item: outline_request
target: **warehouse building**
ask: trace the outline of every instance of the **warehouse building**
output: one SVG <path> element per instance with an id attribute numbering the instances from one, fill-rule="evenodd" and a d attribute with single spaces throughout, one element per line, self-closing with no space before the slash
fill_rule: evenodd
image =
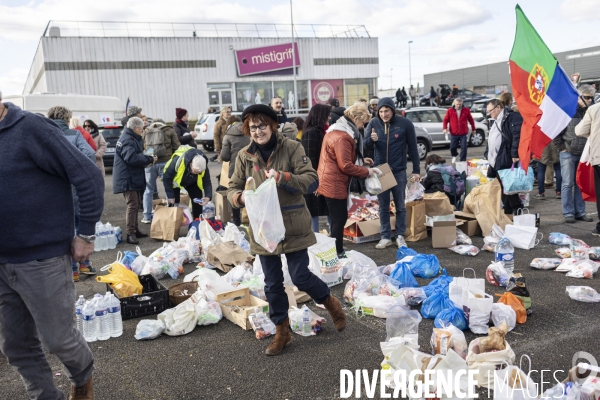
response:
<path id="1" fill-rule="evenodd" d="M 505 91 L 512 91 L 509 69 L 508 61 L 429 74 L 424 75 L 424 89 L 427 94 L 430 87 L 438 88 L 439 84 L 445 83 L 451 86 L 455 84 L 460 88 L 465 88 L 481 94 L 492 96 L 498 95 Z M 581 83 L 595 84 L 600 90 L 600 46 L 574 50 L 554 54 L 560 64 L 568 75 L 579 74 Z"/>
<path id="2" fill-rule="evenodd" d="M 116 96 L 126 104 L 142 106 L 145 116 L 173 121 L 176 106 L 187 109 L 192 119 L 197 113 L 228 106 L 240 112 L 249 105 L 259 103 L 268 104 L 274 95 L 281 96 L 288 111 L 307 112 L 312 105 L 337 97 L 342 105 L 352 104 L 360 98 L 368 98 L 376 92 L 379 67 L 377 38 L 371 38 L 364 26 L 294 25 L 295 46 L 293 46 L 291 25 L 233 24 L 190 24 L 89 22 L 72 22 L 50 21 L 39 43 L 23 93 L 73 93 L 91 95 Z"/>

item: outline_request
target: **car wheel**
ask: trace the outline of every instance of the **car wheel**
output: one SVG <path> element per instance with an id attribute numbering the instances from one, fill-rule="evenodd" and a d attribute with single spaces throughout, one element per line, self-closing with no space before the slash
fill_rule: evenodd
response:
<path id="1" fill-rule="evenodd" d="M 211 152 L 214 151 L 214 145 L 208 144 L 204 144 L 202 145 L 207 152 Z"/>
<path id="2" fill-rule="evenodd" d="M 470 135 L 470 145 L 476 147 L 480 146 L 483 144 L 484 138 L 484 133 L 482 130 L 478 129 Z"/>
<path id="3" fill-rule="evenodd" d="M 426 157 L 428 152 L 428 148 L 427 144 L 424 140 L 420 139 L 418 139 L 417 142 L 417 148 L 420 160 L 424 160 Z"/>

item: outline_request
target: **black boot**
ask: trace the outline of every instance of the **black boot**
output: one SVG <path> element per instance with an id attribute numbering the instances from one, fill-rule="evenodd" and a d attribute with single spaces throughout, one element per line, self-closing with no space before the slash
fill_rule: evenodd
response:
<path id="1" fill-rule="evenodd" d="M 135 234 L 128 234 L 127 237 L 127 243 L 132 244 L 139 244 L 139 242 Z"/>

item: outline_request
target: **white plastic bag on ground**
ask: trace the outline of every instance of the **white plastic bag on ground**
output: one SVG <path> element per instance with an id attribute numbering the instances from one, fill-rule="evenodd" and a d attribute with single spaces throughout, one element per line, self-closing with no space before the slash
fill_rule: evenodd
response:
<path id="1" fill-rule="evenodd" d="M 515 328 L 516 324 L 516 312 L 509 306 L 505 304 L 501 303 L 494 303 L 492 307 L 491 316 L 492 323 L 496 326 L 500 326 L 504 320 L 509 327 L 509 331 L 511 331 Z"/>
<path id="2" fill-rule="evenodd" d="M 583 302 L 600 302 L 600 294 L 594 289 L 588 286 L 566 286 L 566 292 L 571 299 Z"/>
<path id="3" fill-rule="evenodd" d="M 403 296 L 394 297 L 385 295 L 367 296 L 363 291 L 355 297 L 355 308 L 361 311 L 363 315 L 374 316 L 380 318 L 387 318 L 387 312 L 393 307 L 398 305 L 402 306 L 407 305 Z"/>
<path id="4" fill-rule="evenodd" d="M 443 356 L 447 355 L 450 349 L 454 350 L 461 358 L 465 359 L 467 355 L 468 349 L 467 341 L 463 332 L 451 324 L 448 325 L 441 328 L 434 328 L 430 341 L 430 343 L 432 350 L 432 354 L 438 354 Z"/>
<path id="5" fill-rule="evenodd" d="M 160 320 L 141 320 L 136 327 L 135 339 L 140 340 L 149 340 L 154 339 L 160 336 L 164 331 L 165 327 L 164 323 Z"/>
<path id="6" fill-rule="evenodd" d="M 222 243 L 222 240 L 220 235 L 216 233 L 210 224 L 206 220 L 202 220 L 199 225 L 199 233 L 202 246 L 203 253 L 205 258 L 206 258 L 208 247 Z"/>
<path id="7" fill-rule="evenodd" d="M 195 305 L 190 298 L 181 303 L 174 308 L 168 309 L 159 314 L 158 315 L 158 319 L 164 323 L 165 327 L 165 331 L 164 333 L 170 336 L 179 336 L 191 333 L 197 324 L 198 319 L 196 314 Z"/>
<path id="8" fill-rule="evenodd" d="M 199 286 L 206 300 L 210 302 L 216 300 L 216 295 L 225 292 L 235 290 L 235 287 L 228 283 L 217 273 L 213 270 L 204 268 L 200 268 L 189 274 L 184 277 L 184 282 L 191 282 L 193 281 L 198 282 Z"/>
<path id="9" fill-rule="evenodd" d="M 507 341 L 505 341 L 505 349 L 497 351 L 481 353 L 479 345 L 480 338 L 476 338 L 469 343 L 468 354 L 466 359 L 469 370 L 475 371 L 475 378 L 480 386 L 487 388 L 494 388 L 494 372 L 498 369 L 505 363 L 509 365 L 513 364 L 515 360 L 515 354 Z"/>
<path id="10" fill-rule="evenodd" d="M 346 252 L 346 256 L 353 261 L 360 265 L 369 267 L 373 268 L 377 268 L 377 265 L 372 259 L 365 255 L 359 252 L 354 250 L 351 250 Z"/>
<path id="11" fill-rule="evenodd" d="M 485 280 L 482 278 L 476 278 L 476 274 L 474 269 L 470 268 L 464 268 L 462 277 L 456 277 L 450 282 L 448 287 L 449 295 L 450 300 L 454 303 L 456 307 L 462 310 L 463 304 L 462 299 L 462 295 L 463 289 L 476 289 L 481 291 L 485 291 Z M 473 273 L 474 278 L 465 278 L 465 272 L 470 269 Z"/>
<path id="12" fill-rule="evenodd" d="M 218 302 L 207 302 L 204 297 L 204 294 L 199 291 L 196 291 L 189 300 L 191 300 L 195 305 L 195 310 L 197 318 L 197 325 L 202 326 L 214 324 L 218 323 L 223 317 L 221 308 Z"/>
<path id="13" fill-rule="evenodd" d="M 310 260 L 309 269 L 318 277 L 322 280 L 330 287 L 342 283 L 342 277 L 343 271 L 342 266 L 337 256 L 336 245 L 336 240 L 316 232 L 317 244 L 313 245 L 308 248 L 308 252 Z"/>
<path id="14" fill-rule="evenodd" d="M 422 319 L 420 313 L 416 310 L 411 310 L 405 306 L 397 305 L 392 307 L 387 311 L 386 330 L 387 335 L 386 342 L 388 342 L 395 338 L 401 337 L 404 338 L 411 338 L 418 344 L 418 333 L 419 325 Z"/>
<path id="15" fill-rule="evenodd" d="M 558 267 L 561 264 L 562 260 L 558 258 L 534 258 L 531 263 L 530 266 L 533 268 L 545 270 L 554 269 Z"/>
<path id="16" fill-rule="evenodd" d="M 468 318 L 468 325 L 472 332 L 476 334 L 483 334 L 487 333 L 490 316 L 493 304 L 493 300 L 492 296 L 478 289 L 468 288 L 470 289 L 463 289 L 462 296 L 463 311 Z"/>
<path id="17" fill-rule="evenodd" d="M 595 262 L 591 260 L 582 260 L 584 261 L 577 260 L 577 262 L 572 265 L 571 269 L 567 272 L 566 276 L 570 277 L 579 278 L 583 278 L 592 279 L 594 274 L 597 272 L 599 265 Z"/>
<path id="18" fill-rule="evenodd" d="M 296 307 L 291 307 L 288 312 L 288 315 L 291 329 L 295 333 L 302 335 L 302 329 L 303 325 L 302 320 L 303 314 L 303 310 Z M 311 318 L 311 335 L 316 335 L 318 331 L 322 330 L 322 325 L 324 325 L 326 321 L 324 318 L 315 313 L 309 309 L 309 311 Z"/>
<path id="19" fill-rule="evenodd" d="M 261 246 L 271 253 L 274 252 L 278 245 L 285 237 L 285 227 L 278 197 L 276 183 L 274 178 L 269 178 L 262 183 L 256 190 L 247 190 L 244 195 L 245 199 L 245 205 L 252 230 L 253 237 L 257 244 Z"/>
<path id="20" fill-rule="evenodd" d="M 263 313 L 260 307 L 256 307 L 254 311 L 248 318 L 257 339 L 261 339 L 273 335 L 276 331 L 276 327 L 266 314 Z"/>

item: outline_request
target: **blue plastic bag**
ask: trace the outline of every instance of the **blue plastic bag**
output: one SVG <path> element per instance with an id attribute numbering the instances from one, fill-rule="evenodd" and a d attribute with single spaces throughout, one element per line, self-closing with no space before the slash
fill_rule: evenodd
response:
<path id="1" fill-rule="evenodd" d="M 450 301 L 448 293 L 444 291 L 443 287 L 438 287 L 433 294 L 426 299 L 422 304 L 421 313 L 424 318 L 428 318 L 433 319 L 440 313 L 444 310 L 449 308 L 454 307 L 453 303 Z"/>
<path id="2" fill-rule="evenodd" d="M 520 163 L 517 163 L 517 168 L 515 168 L 515 164 L 513 163 L 511 168 L 497 171 L 497 173 L 502 183 L 504 194 L 508 195 L 517 194 L 521 192 L 528 192 L 533 190 L 534 178 L 534 173 L 532 167 L 529 167 L 527 173 L 520 167 Z"/>
<path id="3" fill-rule="evenodd" d="M 434 321 L 434 326 L 437 328 L 443 328 L 451 324 L 461 330 L 466 330 L 468 327 L 468 325 L 463 311 L 456 307 L 452 307 L 441 311 L 436 317 Z"/>
<path id="4" fill-rule="evenodd" d="M 396 256 L 396 260 L 402 260 L 404 257 L 409 256 L 416 256 L 418 253 L 414 250 L 403 246 L 398 249 Z"/>
<path id="5" fill-rule="evenodd" d="M 126 267 L 131 270 L 131 263 L 140 255 L 136 252 L 131 252 L 133 251 L 124 250 L 124 255 L 121 261 L 122 264 Z"/>
<path id="6" fill-rule="evenodd" d="M 407 263 L 397 262 L 393 270 L 390 275 L 390 279 L 391 278 L 399 282 L 399 288 L 410 287 L 417 287 L 419 286 L 409 267 Z"/>
<path id="7" fill-rule="evenodd" d="M 421 278 L 429 279 L 437 276 L 440 270 L 440 264 L 436 256 L 431 254 L 428 255 L 424 254 L 417 254 L 410 262 L 410 268 L 413 274 L 414 275 Z"/>
<path id="8" fill-rule="evenodd" d="M 431 281 L 428 285 L 423 288 L 427 297 L 431 296 L 437 287 L 441 287 L 445 292 L 445 293 L 449 295 L 448 289 L 449 283 L 453 281 L 453 277 L 447 275 L 446 269 L 444 268 L 441 275 L 435 279 Z"/>

